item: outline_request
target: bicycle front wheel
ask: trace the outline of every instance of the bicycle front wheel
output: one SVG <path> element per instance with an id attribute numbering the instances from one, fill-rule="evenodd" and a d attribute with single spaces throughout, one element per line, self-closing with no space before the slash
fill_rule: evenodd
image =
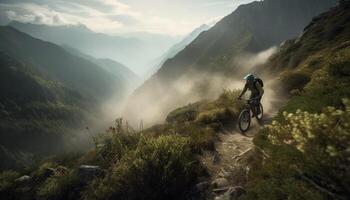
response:
<path id="1" fill-rule="evenodd" d="M 249 129 L 251 121 L 250 110 L 246 109 L 242 111 L 239 116 L 239 120 L 238 122 L 240 131 L 244 133 L 245 132 Z"/>

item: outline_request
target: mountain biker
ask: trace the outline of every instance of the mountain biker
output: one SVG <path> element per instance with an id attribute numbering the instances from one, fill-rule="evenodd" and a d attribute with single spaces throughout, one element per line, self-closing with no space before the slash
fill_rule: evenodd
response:
<path id="1" fill-rule="evenodd" d="M 239 96 L 238 99 L 242 99 L 242 96 L 249 90 L 251 93 L 250 99 L 254 99 L 252 109 L 253 113 L 253 117 L 260 114 L 261 112 L 258 105 L 259 105 L 262 97 L 264 93 L 263 84 L 261 80 L 262 79 L 255 78 L 255 76 L 251 74 L 249 74 L 244 77 L 244 80 L 246 80 L 246 83 L 242 92 Z"/>

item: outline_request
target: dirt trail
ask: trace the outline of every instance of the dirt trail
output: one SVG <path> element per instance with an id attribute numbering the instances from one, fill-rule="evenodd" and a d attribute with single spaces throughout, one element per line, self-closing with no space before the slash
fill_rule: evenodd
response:
<path id="1" fill-rule="evenodd" d="M 249 131 L 244 135 L 237 131 L 232 132 L 224 131 L 219 134 L 219 141 L 215 144 L 216 150 L 215 154 L 209 153 L 205 154 L 202 158 L 203 163 L 207 168 L 211 178 L 213 180 L 220 178 L 229 178 L 232 174 L 236 173 L 237 169 L 241 167 L 242 163 L 240 163 L 242 157 L 249 153 L 249 152 L 253 147 L 253 137 L 258 131 L 261 128 L 259 124 L 253 123 Z"/>
<path id="2" fill-rule="evenodd" d="M 208 193 L 206 199 L 214 199 L 218 200 L 225 199 L 234 199 L 231 195 L 237 195 L 238 192 L 237 187 L 240 189 L 247 181 L 249 170 L 249 163 L 251 160 L 254 148 L 253 139 L 254 135 L 263 127 L 263 124 L 267 124 L 271 118 L 270 116 L 265 116 L 264 121 L 259 124 L 256 119 L 252 119 L 252 123 L 248 132 L 244 135 L 238 131 L 232 131 L 230 132 L 225 130 L 219 133 L 219 141 L 215 144 L 216 149 L 216 153 L 205 153 L 201 158 L 202 162 L 207 169 L 210 176 L 211 188 Z"/>

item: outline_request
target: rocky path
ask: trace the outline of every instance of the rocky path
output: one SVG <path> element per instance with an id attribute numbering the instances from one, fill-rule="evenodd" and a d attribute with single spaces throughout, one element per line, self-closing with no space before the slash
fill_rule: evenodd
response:
<path id="1" fill-rule="evenodd" d="M 242 186 L 247 182 L 249 170 L 249 163 L 252 158 L 254 148 L 253 139 L 254 135 L 261 129 L 262 125 L 258 124 L 253 118 L 252 125 L 249 131 L 244 135 L 237 131 L 222 131 L 219 135 L 219 140 L 216 144 L 216 153 L 206 153 L 202 156 L 201 161 L 206 167 L 211 178 L 208 182 L 208 187 L 206 197 L 206 199 L 225 200 L 229 200 L 236 199 L 245 192 Z M 263 122 L 264 125 L 267 122 Z"/>

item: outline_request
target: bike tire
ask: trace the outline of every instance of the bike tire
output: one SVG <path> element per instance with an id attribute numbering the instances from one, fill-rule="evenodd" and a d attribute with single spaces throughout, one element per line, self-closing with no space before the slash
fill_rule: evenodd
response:
<path id="1" fill-rule="evenodd" d="M 260 103 L 259 105 L 261 113 L 255 117 L 259 120 L 262 120 L 264 116 L 264 110 L 262 104 Z"/>
<path id="2" fill-rule="evenodd" d="M 240 131 L 243 133 L 245 133 L 250 127 L 251 120 L 250 111 L 249 109 L 244 109 L 240 114 L 238 119 L 238 123 Z M 246 126 L 243 126 L 243 123 L 247 123 Z"/>

